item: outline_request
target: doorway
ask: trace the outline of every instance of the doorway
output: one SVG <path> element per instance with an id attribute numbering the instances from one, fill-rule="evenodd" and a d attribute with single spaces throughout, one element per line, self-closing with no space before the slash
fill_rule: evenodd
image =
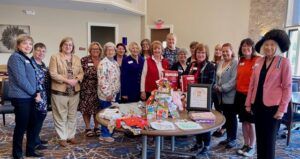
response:
<path id="1" fill-rule="evenodd" d="M 159 28 L 158 28 L 154 25 L 149 25 L 146 33 L 146 37 L 150 39 L 151 42 L 155 40 L 158 40 L 162 42 L 164 47 L 166 47 L 166 35 L 170 33 L 173 33 L 173 25 L 164 25 L 163 27 Z"/>
<path id="2" fill-rule="evenodd" d="M 102 46 L 106 43 L 108 42 L 112 42 L 116 44 L 118 41 L 118 26 L 117 24 L 113 24 L 95 23 L 88 23 L 88 47 L 90 43 L 94 41 L 97 42 L 99 42 Z"/>
<path id="3" fill-rule="evenodd" d="M 166 40 L 166 35 L 170 33 L 170 28 L 165 28 L 167 29 L 151 29 L 151 39 L 150 39 L 151 41 L 158 40 L 162 42 Z"/>

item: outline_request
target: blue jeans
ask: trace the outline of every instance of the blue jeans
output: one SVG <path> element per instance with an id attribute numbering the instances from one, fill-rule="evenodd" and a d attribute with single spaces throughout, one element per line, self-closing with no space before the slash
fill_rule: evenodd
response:
<path id="1" fill-rule="evenodd" d="M 103 125 L 101 125 L 101 136 L 104 137 L 111 137 L 112 135 L 109 131 L 107 127 Z M 104 101 L 99 99 L 99 107 L 102 109 L 104 109 L 112 105 L 112 103 L 108 101 Z"/>

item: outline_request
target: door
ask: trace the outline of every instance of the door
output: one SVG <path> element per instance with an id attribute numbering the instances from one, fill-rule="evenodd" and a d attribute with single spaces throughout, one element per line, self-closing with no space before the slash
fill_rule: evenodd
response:
<path id="1" fill-rule="evenodd" d="M 162 42 L 164 49 L 166 46 L 166 35 L 169 33 L 173 33 L 173 25 L 163 25 L 162 27 L 158 28 L 154 25 L 148 25 L 148 28 L 146 30 L 146 38 L 150 39 L 150 41 L 158 40 Z"/>
<path id="2" fill-rule="evenodd" d="M 151 29 L 151 39 L 149 40 L 153 41 L 157 40 L 162 42 L 166 40 L 167 33 L 168 35 L 170 32 L 170 28 L 166 28 L 164 29 Z"/>
<path id="3" fill-rule="evenodd" d="M 116 44 L 118 41 L 117 36 L 118 38 L 118 25 L 114 24 L 93 23 L 92 23 L 88 23 L 88 47 L 90 43 L 94 41 L 97 42 L 99 42 L 102 46 L 106 43 L 108 42 L 112 42 Z"/>

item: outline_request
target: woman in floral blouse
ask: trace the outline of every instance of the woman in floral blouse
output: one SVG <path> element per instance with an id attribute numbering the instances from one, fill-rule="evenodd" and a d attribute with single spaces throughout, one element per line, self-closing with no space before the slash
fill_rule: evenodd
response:
<path id="1" fill-rule="evenodd" d="M 118 63 L 114 60 L 114 56 L 116 53 L 115 45 L 111 42 L 109 42 L 104 45 L 104 53 L 105 57 L 100 63 L 98 67 L 98 94 L 100 105 L 102 109 L 106 108 L 112 105 L 112 102 L 117 100 L 118 99 L 117 94 L 119 93 L 120 89 L 120 69 Z M 113 142 L 115 140 L 114 139 L 106 126 L 102 125 L 101 128 L 101 135 L 99 139 L 103 141 L 109 142 Z"/>
<path id="2" fill-rule="evenodd" d="M 102 47 L 98 42 L 92 42 L 89 47 L 89 55 L 84 57 L 81 59 L 81 63 L 84 73 L 84 75 L 83 80 L 81 84 L 81 88 L 79 106 L 79 111 L 82 113 L 84 121 L 86 126 L 86 131 L 85 129 L 86 136 L 91 137 L 95 135 L 100 137 L 100 130 L 98 127 L 98 123 L 95 117 L 98 108 L 98 104 L 97 87 L 95 87 L 97 84 L 97 69 L 98 65 L 101 61 Z M 92 131 L 90 127 L 90 122 L 91 118 L 92 114 L 94 118 L 94 132 Z"/>
<path id="3" fill-rule="evenodd" d="M 49 73 L 48 69 L 42 60 L 44 59 L 46 52 L 46 46 L 42 43 L 36 43 L 34 46 L 33 56 L 32 56 L 31 60 L 35 68 L 37 82 L 37 86 L 41 96 L 42 100 L 40 101 L 35 103 L 34 114 L 36 121 L 35 128 L 35 142 L 36 146 L 35 148 L 40 150 L 44 149 L 48 148 L 42 144 L 47 144 L 47 141 L 41 140 L 39 136 L 39 134 L 42 128 L 42 126 L 47 114 L 47 110 L 50 100 L 49 101 L 50 89 Z"/>

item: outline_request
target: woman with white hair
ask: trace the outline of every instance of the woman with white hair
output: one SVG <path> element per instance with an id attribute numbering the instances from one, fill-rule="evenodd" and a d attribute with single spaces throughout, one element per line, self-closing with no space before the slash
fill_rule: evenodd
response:
<path id="1" fill-rule="evenodd" d="M 188 52 L 187 49 L 183 48 L 180 48 L 177 55 L 177 62 L 172 65 L 171 70 L 178 70 L 179 75 L 184 74 L 182 73 L 186 70 L 187 66 L 186 62 L 187 60 L 187 56 Z"/>
<path id="2" fill-rule="evenodd" d="M 97 72 L 98 78 L 98 95 L 100 107 L 102 109 L 104 109 L 112 105 L 112 102 L 116 101 L 117 98 L 118 100 L 117 94 L 119 93 L 120 89 L 120 69 L 118 63 L 114 59 L 115 53 L 116 55 L 116 50 L 115 45 L 111 42 L 109 42 L 104 45 L 104 58 L 99 64 Z M 99 139 L 102 141 L 110 142 L 114 142 L 114 139 L 106 126 L 102 125 L 101 128 L 101 135 Z"/>
<path id="3" fill-rule="evenodd" d="M 140 99 L 140 88 L 141 78 L 144 62 L 144 58 L 140 55 L 140 51 L 141 49 L 137 43 L 132 41 L 129 45 L 129 50 L 131 54 L 123 60 L 123 65 L 121 69 L 121 82 L 122 90 L 121 88 L 122 100 L 125 102 L 138 102 Z"/>
<path id="4" fill-rule="evenodd" d="M 183 48 L 179 49 L 177 56 L 177 62 L 172 65 L 171 70 L 179 71 L 178 72 L 178 88 L 180 88 L 179 83 L 181 82 L 179 82 L 182 75 L 183 75 L 187 68 L 187 56 L 188 52 L 187 49 Z"/>
<path id="5" fill-rule="evenodd" d="M 180 48 L 176 47 L 177 38 L 175 34 L 174 33 L 170 33 L 166 36 L 167 46 L 163 51 L 163 57 L 168 60 L 169 63 L 169 67 L 171 67 L 176 61 L 177 56 L 179 49 Z"/>
<path id="6" fill-rule="evenodd" d="M 245 105 L 247 113 L 253 111 L 257 142 L 257 158 L 271 159 L 275 158 L 275 152 L 276 136 L 280 121 L 287 110 L 288 104 L 291 98 L 291 85 L 292 81 L 291 66 L 289 59 L 288 59 L 279 55 L 289 50 L 290 42 L 288 35 L 283 30 L 273 29 L 265 34 L 263 38 L 256 44 L 255 49 L 258 53 L 264 54 L 264 57 L 259 59 L 255 62 Z"/>

